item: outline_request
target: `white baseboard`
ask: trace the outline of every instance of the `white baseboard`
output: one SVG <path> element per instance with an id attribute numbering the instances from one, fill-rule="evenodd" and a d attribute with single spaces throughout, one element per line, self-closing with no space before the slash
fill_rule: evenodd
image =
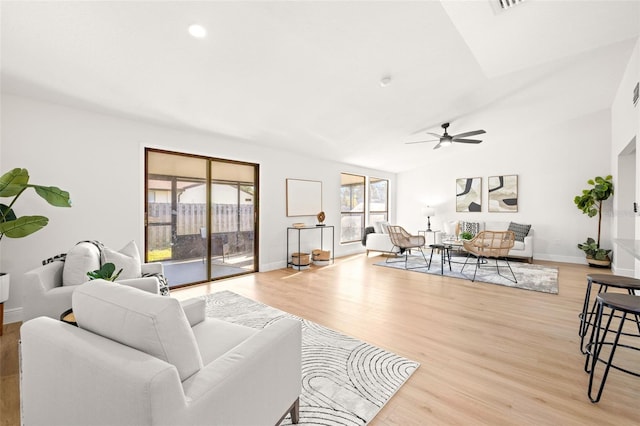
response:
<path id="1" fill-rule="evenodd" d="M 634 269 L 624 268 L 619 268 L 614 264 L 612 264 L 612 273 L 618 275 L 630 277 L 634 277 L 635 271 Z"/>
<path id="2" fill-rule="evenodd" d="M 4 324 L 14 323 L 17 322 L 21 322 L 23 317 L 23 311 L 22 307 L 17 307 L 19 308 L 5 309 L 4 314 L 4 321 L 3 319 Z"/>
<path id="3" fill-rule="evenodd" d="M 286 268 L 287 266 L 287 261 L 277 261 L 279 262 L 274 262 L 266 264 L 261 264 L 260 266 L 260 270 L 261 272 L 265 272 L 279 269 Z"/>
<path id="4" fill-rule="evenodd" d="M 587 264 L 586 260 L 584 256 L 564 256 L 541 254 L 534 254 L 534 260 L 543 260 L 548 261 L 568 263 L 581 264 L 585 265 Z"/>

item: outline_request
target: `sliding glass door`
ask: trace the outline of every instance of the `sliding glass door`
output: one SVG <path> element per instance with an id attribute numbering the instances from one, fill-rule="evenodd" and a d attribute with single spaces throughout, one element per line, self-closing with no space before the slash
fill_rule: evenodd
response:
<path id="1" fill-rule="evenodd" d="M 256 196 L 258 169 L 257 165 L 163 151 L 146 149 L 146 256 L 148 261 L 161 261 L 171 288 L 257 271 L 257 225 Z"/>
<path id="2" fill-rule="evenodd" d="M 211 278 L 217 278 L 255 271 L 255 225 L 257 217 L 255 206 L 255 174 L 254 165 L 245 165 L 211 160 L 211 196 L 210 211 L 211 221 L 209 229 L 211 230 Z"/>

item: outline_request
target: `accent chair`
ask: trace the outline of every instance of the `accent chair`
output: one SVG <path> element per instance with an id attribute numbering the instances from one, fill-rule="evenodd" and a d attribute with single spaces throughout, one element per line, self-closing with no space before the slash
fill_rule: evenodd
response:
<path id="1" fill-rule="evenodd" d="M 72 304 L 77 326 L 45 317 L 34 318 L 21 326 L 21 402 L 23 425 L 225 425 L 277 425 L 288 415 L 297 424 L 301 389 L 301 322 L 285 317 L 260 330 L 206 317 L 204 299 L 191 299 L 182 303 L 170 296 L 162 296 L 101 280 L 95 280 L 75 288 Z"/>

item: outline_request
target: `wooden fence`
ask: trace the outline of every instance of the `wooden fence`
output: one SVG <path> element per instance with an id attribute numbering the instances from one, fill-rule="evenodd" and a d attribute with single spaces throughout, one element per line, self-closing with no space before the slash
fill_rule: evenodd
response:
<path id="1" fill-rule="evenodd" d="M 194 236 L 201 237 L 201 229 L 205 227 L 207 222 L 206 214 L 207 210 L 206 204 L 182 204 L 178 206 L 175 234 L 174 236 L 171 221 L 172 212 L 170 203 L 148 203 L 148 250 L 160 250 L 168 248 L 175 239 L 185 236 Z M 254 205 L 214 204 L 212 214 L 212 234 L 253 233 L 254 223 Z"/>

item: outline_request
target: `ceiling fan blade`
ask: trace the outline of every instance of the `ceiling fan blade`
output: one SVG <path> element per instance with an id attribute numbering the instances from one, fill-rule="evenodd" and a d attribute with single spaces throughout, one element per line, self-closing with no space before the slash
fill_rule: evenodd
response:
<path id="1" fill-rule="evenodd" d="M 441 147 L 441 143 L 439 143 L 432 149 L 436 150 L 434 149 L 439 149 Z"/>
<path id="2" fill-rule="evenodd" d="M 437 142 L 440 140 L 438 139 L 434 140 L 427 140 L 419 141 L 405 142 L 405 144 L 415 144 L 422 143 L 433 142 Z"/>
<path id="3" fill-rule="evenodd" d="M 464 143 L 477 144 L 482 142 L 482 140 L 467 139 L 453 138 L 452 141 L 455 142 L 460 143 Z"/>
<path id="4" fill-rule="evenodd" d="M 454 138 L 463 138 L 468 136 L 472 136 L 486 133 L 485 130 L 475 130 L 477 131 L 472 131 L 459 134 L 451 136 Z"/>

